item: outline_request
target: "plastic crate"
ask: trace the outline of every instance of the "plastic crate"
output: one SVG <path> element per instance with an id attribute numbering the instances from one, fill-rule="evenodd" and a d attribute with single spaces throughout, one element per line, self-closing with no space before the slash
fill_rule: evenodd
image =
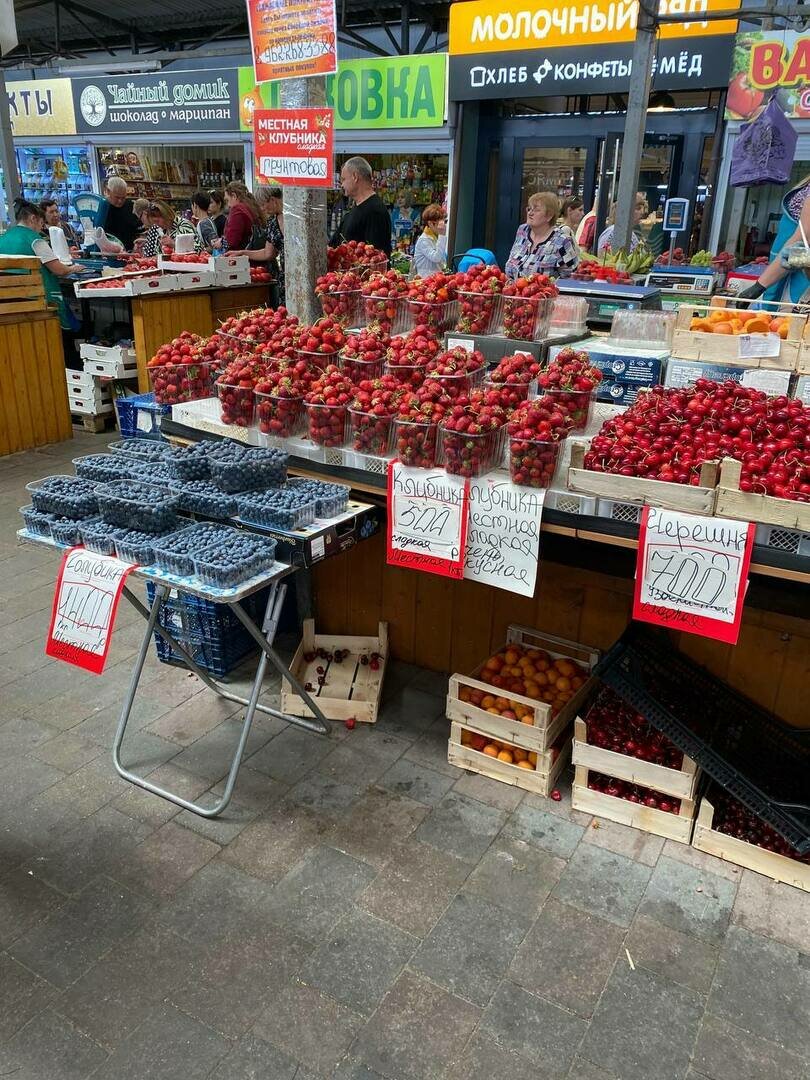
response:
<path id="1" fill-rule="evenodd" d="M 215 677 L 223 678 L 257 648 L 253 639 L 229 607 L 172 590 L 162 607 L 158 623 L 171 634 L 191 655 L 197 665 Z M 155 632 L 156 655 L 161 662 L 174 665 L 185 666 L 184 658 Z M 251 617 L 258 619 L 263 614 L 268 591 L 262 590 L 244 601 L 242 605 Z M 147 582 L 147 597 L 151 606 L 155 595 L 155 585 Z"/>
<path id="2" fill-rule="evenodd" d="M 160 430 L 161 418 L 171 412 L 171 406 L 157 405 L 153 393 L 116 398 L 115 405 L 117 413 L 119 428 L 122 438 L 134 438 L 162 440 L 163 436 Z"/>
<path id="3" fill-rule="evenodd" d="M 632 624 L 596 668 L 596 674 L 699 765 L 713 779 L 783 836 L 801 854 L 810 853 L 810 732 L 790 727 L 674 650 L 666 634 L 654 632 Z"/>
<path id="4" fill-rule="evenodd" d="M 768 547 L 774 550 L 802 556 L 810 555 L 810 534 L 797 529 L 781 526 L 765 524 L 759 524 L 756 528 L 755 544 Z"/>

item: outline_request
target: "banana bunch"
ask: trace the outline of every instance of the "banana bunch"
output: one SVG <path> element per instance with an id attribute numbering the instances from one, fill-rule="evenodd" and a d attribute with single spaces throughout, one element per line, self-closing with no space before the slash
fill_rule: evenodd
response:
<path id="1" fill-rule="evenodd" d="M 695 266 L 710 266 L 714 257 L 711 251 L 707 250 L 700 250 L 691 257 L 689 261 L 690 265 Z"/>
<path id="2" fill-rule="evenodd" d="M 654 256 L 646 244 L 640 242 L 628 257 L 625 268 L 629 274 L 646 274 L 651 268 L 654 261 Z"/>
<path id="3" fill-rule="evenodd" d="M 595 255 L 580 248 L 579 253 L 579 259 L 580 263 L 596 263 L 600 262 L 599 258 Z"/>

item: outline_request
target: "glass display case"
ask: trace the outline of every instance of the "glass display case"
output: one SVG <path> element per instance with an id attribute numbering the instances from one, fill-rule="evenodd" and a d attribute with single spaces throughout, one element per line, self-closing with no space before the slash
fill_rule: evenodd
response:
<path id="1" fill-rule="evenodd" d="M 56 199 L 61 215 L 75 227 L 79 227 L 79 220 L 72 203 L 73 197 L 79 193 L 92 190 L 92 177 L 87 147 L 79 145 L 64 145 L 43 147 L 17 147 L 16 154 L 22 194 L 25 199 L 38 203 L 46 199 Z"/>

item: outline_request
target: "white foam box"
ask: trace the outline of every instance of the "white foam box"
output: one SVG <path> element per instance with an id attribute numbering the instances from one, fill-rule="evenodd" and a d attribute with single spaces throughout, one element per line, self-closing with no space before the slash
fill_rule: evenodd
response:
<path id="1" fill-rule="evenodd" d="M 249 266 L 242 268 L 231 269 L 227 267 L 221 267 L 217 265 L 215 277 L 215 283 L 217 287 L 227 287 L 248 285 L 251 284 L 251 279 Z"/>
<path id="2" fill-rule="evenodd" d="M 93 375 L 83 370 L 79 371 L 66 368 L 65 373 L 66 383 L 70 391 L 72 388 L 89 393 L 93 393 L 96 388 L 96 383 Z"/>
<path id="3" fill-rule="evenodd" d="M 810 407 L 810 375 L 801 375 L 796 378 L 795 385 L 792 394 L 793 397 L 799 399 L 805 406 Z"/>
<path id="4" fill-rule="evenodd" d="M 68 387 L 69 408 L 71 412 L 86 415 L 101 415 L 113 412 L 114 406 L 109 391 L 103 391 L 97 387 L 92 391 L 75 385 Z"/>
<path id="5" fill-rule="evenodd" d="M 236 255 L 225 253 L 214 258 L 215 266 L 216 270 L 241 271 L 250 271 L 250 261 L 247 255 Z"/>
<path id="6" fill-rule="evenodd" d="M 640 390 L 660 384 L 669 354 L 669 349 L 633 348 L 613 344 L 607 336 L 593 336 L 570 346 L 549 346 L 549 359 L 553 359 L 564 347 L 587 352 L 594 366 L 602 372 L 603 378 L 597 389 L 597 401 L 626 407 L 633 404 Z"/>
<path id="7" fill-rule="evenodd" d="M 167 293 L 178 289 L 176 275 L 168 274 L 162 274 L 149 277 L 129 277 L 119 286 L 104 285 L 98 288 L 88 288 L 95 281 L 104 282 L 104 277 L 87 281 L 76 282 L 74 286 L 75 295 L 81 299 L 87 299 L 111 297 L 139 296 L 153 293 L 158 294 Z M 113 280 L 110 275 L 106 275 L 107 280 Z"/>
<path id="8" fill-rule="evenodd" d="M 689 361 L 671 357 L 667 363 L 664 385 L 668 387 L 684 387 L 693 386 L 698 379 L 704 378 L 718 382 L 733 381 L 762 391 L 770 396 L 786 395 L 790 389 L 791 371 L 773 370 L 733 365 L 705 364 L 700 361 Z"/>
<path id="9" fill-rule="evenodd" d="M 178 286 L 180 290 L 187 290 L 209 288 L 214 287 L 217 283 L 217 276 L 214 270 L 203 269 L 201 272 L 195 269 L 181 274 L 176 274 Z"/>
<path id="10" fill-rule="evenodd" d="M 209 256 L 206 261 L 202 261 L 191 263 L 177 261 L 168 256 L 158 255 L 158 269 L 183 274 L 190 272 L 213 272 L 215 267 L 216 259 L 214 256 Z"/>
<path id="11" fill-rule="evenodd" d="M 85 342 L 81 344 L 79 351 L 83 364 L 84 372 L 90 375 L 104 378 L 119 379 L 133 378 L 137 376 L 137 362 L 135 350 L 129 347 L 120 345 L 110 346 L 102 346 Z"/>
<path id="12" fill-rule="evenodd" d="M 92 402 L 99 407 L 112 402 L 110 391 L 101 384 L 97 383 L 90 385 L 68 381 L 68 394 L 71 401 L 76 398 Z"/>

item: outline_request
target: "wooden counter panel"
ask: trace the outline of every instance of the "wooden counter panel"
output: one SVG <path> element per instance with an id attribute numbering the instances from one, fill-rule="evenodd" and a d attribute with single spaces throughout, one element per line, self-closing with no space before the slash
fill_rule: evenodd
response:
<path id="1" fill-rule="evenodd" d="M 31 313 L 24 316 L 2 318 L 0 322 L 0 456 L 62 441 L 73 437 L 65 375 L 65 365 L 60 324 L 56 315 Z"/>
<path id="2" fill-rule="evenodd" d="M 207 336 L 212 332 L 213 326 L 210 294 L 206 291 L 189 291 L 146 297 L 133 297 L 131 302 L 134 339 L 138 368 L 139 391 L 145 393 L 151 389 L 147 373 L 147 363 L 161 345 L 170 341 L 184 330 Z"/>

